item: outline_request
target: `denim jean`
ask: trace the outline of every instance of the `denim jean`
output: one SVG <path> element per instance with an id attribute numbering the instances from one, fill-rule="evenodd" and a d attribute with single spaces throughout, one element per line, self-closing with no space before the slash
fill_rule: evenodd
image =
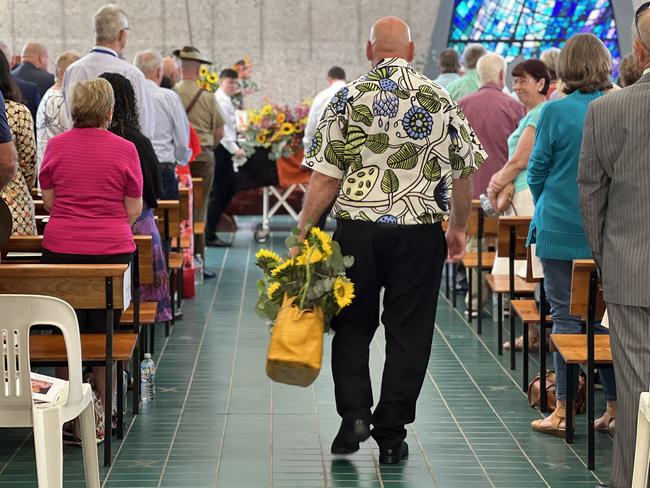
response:
<path id="1" fill-rule="evenodd" d="M 570 315 L 570 305 L 572 270 L 572 262 L 563 260 L 541 259 L 544 271 L 544 284 L 547 299 L 551 307 L 551 316 L 553 320 L 553 334 L 580 334 L 582 330 L 580 317 Z M 566 400 L 566 364 L 559 352 L 554 352 L 553 357 L 556 376 L 556 397 L 561 400 Z M 606 401 L 616 401 L 616 389 L 614 371 L 611 367 L 598 370 Z M 599 324 L 594 328 L 595 334 L 606 334 L 610 332 Z M 577 370 L 576 375 L 572 380 L 574 392 L 577 389 Z"/>
<path id="2" fill-rule="evenodd" d="M 160 198 L 163 200 L 179 200 L 179 195 L 178 181 L 177 179 L 175 169 L 175 164 L 163 163 L 160 166 L 162 189 L 161 187 L 162 192 Z"/>

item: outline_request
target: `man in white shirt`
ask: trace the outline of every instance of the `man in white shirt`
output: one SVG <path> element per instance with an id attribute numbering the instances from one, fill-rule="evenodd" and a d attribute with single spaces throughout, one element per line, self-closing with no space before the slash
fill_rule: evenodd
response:
<path id="1" fill-rule="evenodd" d="M 235 171 L 233 163 L 240 167 L 246 160 L 246 154 L 237 143 L 236 110 L 231 97 L 237 93 L 239 89 L 238 72 L 232 69 L 224 69 L 220 74 L 220 87 L 215 93 L 215 97 L 224 116 L 224 135 L 220 143 L 215 149 L 215 174 L 209 197 L 208 210 L 206 225 L 206 245 L 213 247 L 225 247 L 231 245 L 217 237 L 216 230 L 223 212 L 229 204 L 235 192 Z"/>
<path id="2" fill-rule="evenodd" d="M 328 87 L 317 94 L 314 98 L 308 115 L 308 119 L 303 138 L 303 145 L 306 152 L 310 146 L 318 124 L 328 104 L 337 92 L 346 85 L 346 76 L 345 72 L 342 68 L 335 66 L 330 69 L 327 74 L 327 79 Z"/>
<path id="3" fill-rule="evenodd" d="M 137 53 L 134 58 L 134 64 L 146 77 L 145 86 L 153 101 L 155 117 L 155 128 L 154 135 L 151 141 L 161 166 L 162 190 L 161 199 L 170 200 L 176 200 L 179 196 L 176 174 L 176 164 L 187 165 L 191 155 L 189 147 L 189 122 L 182 102 L 178 94 L 173 91 L 160 86 L 163 76 L 163 65 L 162 56 L 149 50 Z"/>
<path id="4" fill-rule="evenodd" d="M 78 82 L 97 77 L 105 72 L 121 74 L 129 80 L 133 86 L 136 96 L 140 123 L 143 134 L 150 138 L 154 136 L 155 118 L 152 100 L 145 88 L 145 79 L 142 73 L 135 67 L 126 61 L 120 58 L 126 44 L 128 27 L 128 19 L 125 12 L 115 4 L 108 4 L 98 10 L 94 18 L 95 27 L 96 45 L 86 56 L 69 66 L 65 73 L 63 91 L 68 107 L 74 87 Z"/>

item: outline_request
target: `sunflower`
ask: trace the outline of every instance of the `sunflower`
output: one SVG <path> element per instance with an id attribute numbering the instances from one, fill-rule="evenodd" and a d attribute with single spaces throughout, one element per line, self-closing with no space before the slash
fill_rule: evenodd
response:
<path id="1" fill-rule="evenodd" d="M 267 290 L 267 295 L 269 299 L 273 299 L 274 298 L 274 294 L 281 288 L 281 284 L 278 282 L 274 282 L 269 285 L 269 286 Z"/>
<path id="2" fill-rule="evenodd" d="M 271 274 L 274 277 L 279 277 L 283 272 L 295 265 L 295 260 L 293 259 L 289 259 L 285 261 L 284 261 L 274 268 Z"/>
<path id="3" fill-rule="evenodd" d="M 214 84 L 218 82 L 219 80 L 219 78 L 217 74 L 213 73 L 209 73 L 206 78 L 207 80 L 210 84 Z"/>
<path id="4" fill-rule="evenodd" d="M 256 137 L 256 141 L 260 144 L 262 144 L 266 143 L 267 137 L 264 133 L 260 132 L 261 133 L 258 133 Z"/>
<path id="5" fill-rule="evenodd" d="M 269 115 L 273 113 L 273 108 L 269 103 L 262 108 L 261 113 L 264 115 Z"/>
<path id="6" fill-rule="evenodd" d="M 294 132 L 293 124 L 286 122 L 284 123 L 283 123 L 279 131 L 282 135 L 290 135 Z"/>
<path id="7" fill-rule="evenodd" d="M 276 120 L 278 124 L 283 124 L 286 120 L 286 115 L 283 113 L 281 112 L 277 114 Z"/>
<path id="8" fill-rule="evenodd" d="M 256 255 L 256 261 L 259 262 L 264 261 L 269 262 L 273 261 L 278 263 L 282 261 L 282 258 L 276 253 L 272 251 L 265 249 L 260 249 Z"/>
<path id="9" fill-rule="evenodd" d="M 327 257 L 331 256 L 332 254 L 331 236 L 322 230 L 318 227 L 312 227 L 310 234 L 319 242 L 319 247 L 322 251 Z"/>
<path id="10" fill-rule="evenodd" d="M 301 125 L 303 124 L 297 123 L 295 125 L 294 123 L 293 129 L 294 133 L 300 133 L 304 131 L 304 126 Z"/>
<path id="11" fill-rule="evenodd" d="M 305 266 L 308 264 L 307 261 L 309 258 L 309 264 L 314 264 L 323 261 L 323 255 L 320 250 L 316 247 L 311 247 L 308 241 L 304 241 L 305 248 L 303 253 L 296 258 L 296 262 L 298 265 Z"/>
<path id="12" fill-rule="evenodd" d="M 334 284 L 333 289 L 334 295 L 336 302 L 340 309 L 344 308 L 350 305 L 355 297 L 354 290 L 354 284 L 347 279 L 348 278 L 337 277 Z"/>
<path id="13" fill-rule="evenodd" d="M 200 77 L 204 78 L 210 73 L 208 69 L 205 65 L 202 65 L 200 68 L 200 73 L 199 71 Z"/>

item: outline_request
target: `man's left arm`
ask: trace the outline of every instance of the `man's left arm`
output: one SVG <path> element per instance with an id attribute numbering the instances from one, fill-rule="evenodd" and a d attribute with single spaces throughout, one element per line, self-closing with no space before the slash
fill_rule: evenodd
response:
<path id="1" fill-rule="evenodd" d="M 308 188 L 300 215 L 298 224 L 301 240 L 305 235 L 308 227 L 316 223 L 327 209 L 336 196 L 338 191 L 340 180 L 323 174 L 316 171 L 314 171 L 311 176 Z"/>
<path id="2" fill-rule="evenodd" d="M 590 107 L 586 116 L 580 156 L 579 168 L 577 181 L 579 188 L 581 212 L 586 235 L 596 262 L 600 265 L 602 261 L 603 235 L 608 204 L 608 196 L 611 178 L 603 168 L 598 154 L 593 107 Z"/>
<path id="3" fill-rule="evenodd" d="M 175 157 L 177 164 L 186 165 L 191 157 L 192 152 L 189 147 L 189 121 L 179 96 L 172 92 L 173 96 L 172 111 L 171 115 L 173 127 L 173 136 L 175 152 Z"/>
<path id="4" fill-rule="evenodd" d="M 151 140 L 153 139 L 155 132 L 155 112 L 151 94 L 146 89 L 144 76 L 139 72 L 140 76 L 135 79 L 138 81 L 132 82 L 138 104 L 139 117 L 142 133 Z"/>

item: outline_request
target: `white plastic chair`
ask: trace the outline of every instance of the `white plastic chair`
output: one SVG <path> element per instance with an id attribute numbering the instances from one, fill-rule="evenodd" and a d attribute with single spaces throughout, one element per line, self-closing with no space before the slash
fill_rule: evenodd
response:
<path id="1" fill-rule="evenodd" d="M 83 455 L 85 472 L 86 487 L 100 488 L 99 470 L 91 386 L 82 383 L 81 348 L 79 330 L 76 316 L 71 306 L 62 300 L 51 297 L 28 295 L 0 295 L 0 310 L 2 317 L 0 324 L 0 343 L 1 351 L 0 372 L 2 383 L 0 387 L 0 427 L 33 427 L 39 488 L 61 488 L 63 484 L 63 456 L 62 427 L 64 423 L 80 416 Z M 35 324 L 46 324 L 55 326 L 62 331 L 66 345 L 69 376 L 67 386 L 56 403 L 32 404 L 29 352 L 29 328 Z"/>
<path id="2" fill-rule="evenodd" d="M 646 488 L 648 481 L 648 471 L 650 463 L 650 392 L 642 392 L 640 398 L 637 428 L 636 447 L 633 476 L 632 488 Z"/>

